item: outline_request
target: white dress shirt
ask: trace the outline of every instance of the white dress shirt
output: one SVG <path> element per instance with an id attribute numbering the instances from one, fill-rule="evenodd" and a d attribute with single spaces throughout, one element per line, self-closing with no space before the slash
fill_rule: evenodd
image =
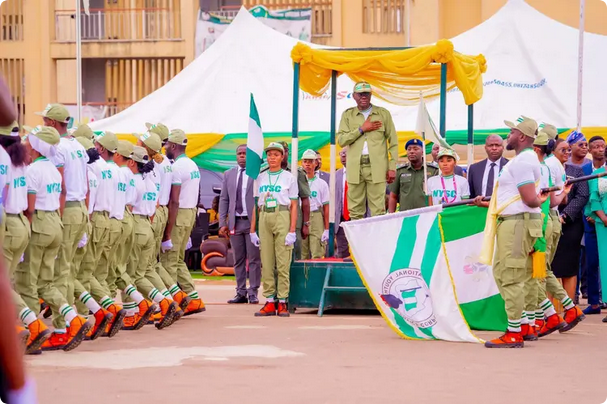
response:
<path id="1" fill-rule="evenodd" d="M 487 189 L 487 186 L 488 178 L 492 163 L 495 163 L 495 166 L 493 167 L 494 173 L 494 181 L 492 185 L 491 184 L 491 188 L 493 188 L 498 177 L 500 172 L 500 160 L 502 159 L 499 159 L 495 162 L 490 161 L 492 160 L 487 159 L 486 165 L 484 171 L 482 182 L 482 187 L 481 192 L 484 197 Z"/>
<path id="2" fill-rule="evenodd" d="M 247 208 L 246 199 L 247 186 L 249 178 L 247 174 L 246 173 L 246 168 L 244 168 L 238 167 L 236 178 L 236 185 L 237 187 L 239 174 L 242 170 L 242 188 L 241 192 L 242 200 L 242 209 L 243 209 L 241 213 L 235 213 L 237 217 L 238 216 L 241 217 L 248 216 L 248 212 Z"/>

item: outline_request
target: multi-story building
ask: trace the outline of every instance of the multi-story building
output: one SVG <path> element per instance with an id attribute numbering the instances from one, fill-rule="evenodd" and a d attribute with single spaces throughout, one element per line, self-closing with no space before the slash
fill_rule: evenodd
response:
<path id="1" fill-rule="evenodd" d="M 195 30 L 198 8 L 232 17 L 241 6 L 250 7 L 261 4 L 271 9 L 312 8 L 312 42 L 341 47 L 416 46 L 455 36 L 479 24 L 494 14 L 508 0 L 90 0 L 90 15 L 81 14 L 83 85 L 83 102 L 96 117 L 109 116 L 124 109 L 161 86 L 182 70 L 195 56 Z M 76 29 L 75 16 L 76 0 L 7 0 L 0 6 L 0 71 L 8 82 L 20 114 L 20 122 L 36 123 L 34 112 L 43 109 L 47 102 L 56 101 L 71 105 L 76 104 Z M 579 2 L 574 0 L 528 0 L 529 4 L 552 18 L 577 28 L 579 16 Z M 600 0 L 586 1 L 586 31 L 607 35 L 607 6 Z"/>

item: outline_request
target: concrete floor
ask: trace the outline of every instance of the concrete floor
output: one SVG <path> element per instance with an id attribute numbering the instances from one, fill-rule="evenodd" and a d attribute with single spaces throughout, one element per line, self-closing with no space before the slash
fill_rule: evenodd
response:
<path id="1" fill-rule="evenodd" d="M 379 315 L 339 315 L 328 313 L 320 319 L 314 312 L 299 313 L 288 318 L 256 318 L 252 315 L 260 306 L 245 305 L 229 306 L 223 303 L 234 295 L 232 282 L 198 282 L 200 294 L 208 304 L 206 313 L 186 318 L 162 332 L 150 326 L 135 332 L 122 331 L 112 340 L 106 338 L 83 344 L 76 351 L 49 353 L 27 358 L 30 373 L 37 380 L 40 402 L 44 404 L 161 403 L 261 404 L 456 403 L 520 403 L 525 402 L 599 404 L 606 401 L 607 391 L 604 382 L 607 369 L 607 324 L 601 323 L 602 316 L 591 316 L 568 334 L 554 334 L 517 350 L 490 350 L 476 344 L 405 341 L 392 332 Z M 498 333 L 479 333 L 480 338 L 492 338 Z"/>

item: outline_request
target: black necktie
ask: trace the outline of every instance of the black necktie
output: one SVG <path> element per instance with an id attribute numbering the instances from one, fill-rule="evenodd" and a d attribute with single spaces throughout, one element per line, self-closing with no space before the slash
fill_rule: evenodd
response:
<path id="1" fill-rule="evenodd" d="M 240 168 L 239 171 L 237 183 L 236 198 L 236 213 L 238 214 L 242 214 L 243 210 L 242 197 L 242 191 L 243 175 L 244 169 Z"/>
<path id="2" fill-rule="evenodd" d="M 485 194 L 486 198 L 492 196 L 492 194 L 494 186 L 494 168 L 496 167 L 496 163 L 491 163 L 490 166 L 490 170 L 488 176 Z"/>

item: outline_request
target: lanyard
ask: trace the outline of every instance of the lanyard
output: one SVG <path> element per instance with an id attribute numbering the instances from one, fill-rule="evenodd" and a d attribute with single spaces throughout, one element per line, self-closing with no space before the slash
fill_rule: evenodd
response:
<path id="1" fill-rule="evenodd" d="M 270 186 L 273 187 L 277 184 L 283 171 L 283 170 L 280 171 L 274 174 L 270 172 L 268 172 L 268 181 Z M 276 175 L 276 179 L 273 185 L 272 182 L 272 175 Z"/>
<path id="2" fill-rule="evenodd" d="M 456 184 L 455 175 L 452 176 L 453 184 L 453 188 L 455 192 L 455 194 L 452 200 L 448 200 L 447 196 L 446 198 L 447 192 L 443 176 L 440 176 L 443 190 L 443 195 L 442 200 L 446 203 L 450 203 L 454 202 L 457 197 L 457 189 Z"/>

